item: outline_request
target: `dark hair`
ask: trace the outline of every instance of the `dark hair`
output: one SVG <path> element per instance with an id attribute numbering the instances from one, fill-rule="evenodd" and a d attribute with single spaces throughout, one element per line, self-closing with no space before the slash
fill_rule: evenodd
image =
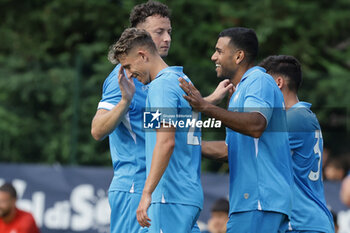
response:
<path id="1" fill-rule="evenodd" d="M 264 59 L 259 65 L 260 66 L 266 69 L 266 72 L 272 75 L 280 75 L 284 77 L 288 80 L 287 85 L 290 90 L 296 93 L 297 93 L 300 86 L 301 86 L 302 80 L 302 75 L 301 66 L 298 60 L 292 56 L 284 55 L 273 55 L 275 56 L 270 56 Z"/>
<path id="2" fill-rule="evenodd" d="M 8 183 L 3 184 L 0 188 L 0 191 L 9 193 L 11 197 L 15 198 L 16 200 L 17 196 L 17 193 L 15 189 L 12 184 Z"/>
<path id="3" fill-rule="evenodd" d="M 221 199 L 217 199 L 214 203 L 211 209 L 211 212 L 225 212 L 229 213 L 229 203 L 227 199 L 225 198 L 219 198 Z"/>
<path id="4" fill-rule="evenodd" d="M 146 18 L 150 16 L 157 15 L 170 19 L 170 11 L 168 7 L 164 4 L 156 1 L 148 1 L 148 2 L 137 5 L 134 7 L 130 14 L 130 19 L 129 17 L 130 25 L 131 27 L 135 27 L 140 23 L 145 22 Z"/>
<path id="5" fill-rule="evenodd" d="M 114 64 L 117 64 L 121 55 L 128 54 L 133 47 L 138 46 L 147 46 L 148 50 L 152 52 L 157 52 L 156 47 L 150 35 L 147 31 L 143 29 L 132 28 L 128 28 L 126 29 L 125 29 L 118 41 L 114 44 L 110 46 L 110 48 L 108 56 L 109 61 Z"/>
<path id="6" fill-rule="evenodd" d="M 256 34 L 253 29 L 246 28 L 240 27 L 235 27 L 233 28 L 229 28 L 224 30 L 219 34 L 218 38 L 223 37 L 229 37 L 230 39 L 230 44 L 238 49 L 243 50 L 248 63 L 254 63 L 258 53 L 258 40 Z"/>

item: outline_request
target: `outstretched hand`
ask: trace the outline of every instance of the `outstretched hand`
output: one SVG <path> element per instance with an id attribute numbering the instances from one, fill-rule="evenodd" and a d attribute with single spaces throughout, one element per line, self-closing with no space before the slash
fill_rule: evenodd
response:
<path id="1" fill-rule="evenodd" d="M 180 84 L 179 84 L 182 89 L 184 90 L 187 95 L 182 96 L 187 100 L 194 110 L 201 112 L 207 107 L 208 103 L 208 102 L 205 101 L 198 90 L 196 89 L 192 83 L 188 83 L 187 81 L 180 77 L 179 80 Z"/>
<path id="2" fill-rule="evenodd" d="M 122 98 L 129 102 L 131 102 L 132 99 L 135 92 L 135 85 L 133 80 L 131 77 L 129 78 L 125 76 L 123 68 L 121 67 L 118 74 L 118 81 L 120 89 L 122 94 Z"/>

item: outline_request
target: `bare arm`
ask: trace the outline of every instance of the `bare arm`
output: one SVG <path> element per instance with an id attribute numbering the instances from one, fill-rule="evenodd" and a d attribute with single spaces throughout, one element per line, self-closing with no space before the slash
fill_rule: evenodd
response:
<path id="1" fill-rule="evenodd" d="M 204 97 L 204 100 L 210 103 L 215 105 L 219 104 L 222 100 L 227 94 L 232 95 L 232 94 L 234 91 L 235 90 L 233 85 L 227 78 L 219 83 L 217 87 L 213 93 L 206 97 Z"/>
<path id="2" fill-rule="evenodd" d="M 107 136 L 118 126 L 122 119 L 122 118 L 126 113 L 133 97 L 135 90 L 135 86 L 132 79 L 128 79 L 124 74 L 124 73 L 121 67 L 118 76 L 118 81 L 122 94 L 122 98 L 118 104 L 111 110 L 99 109 L 96 113 L 92 121 L 91 132 L 92 135 L 95 140 L 103 140 Z"/>
<path id="3" fill-rule="evenodd" d="M 223 161 L 223 162 L 228 160 L 228 149 L 226 144 L 225 141 L 202 141 L 202 153 L 203 157 L 210 159 L 219 161 Z"/>
<path id="4" fill-rule="evenodd" d="M 188 95 L 184 97 L 190 104 L 194 109 L 203 113 L 210 117 L 220 120 L 225 125 L 231 129 L 237 132 L 256 138 L 260 137 L 264 131 L 267 123 L 265 117 L 261 113 L 257 112 L 232 112 L 222 108 L 216 106 L 204 100 L 199 92 L 193 85 L 188 83 L 184 79 L 180 78 L 180 86 Z"/>
<path id="5" fill-rule="evenodd" d="M 93 119 L 91 129 L 91 133 L 94 139 L 97 140 L 102 140 L 107 136 L 118 126 L 122 119 L 122 118 L 128 110 L 130 103 L 129 101 L 125 100 L 122 99 L 112 110 L 98 109 Z"/>
<path id="6" fill-rule="evenodd" d="M 142 227 L 150 227 L 150 220 L 147 214 L 147 210 L 151 202 L 151 195 L 157 186 L 167 167 L 175 145 L 175 128 L 167 128 L 165 129 L 161 128 L 157 130 L 157 135 L 156 144 L 153 153 L 151 166 L 149 174 L 146 180 L 141 199 L 137 211 L 137 219 L 139 223 Z"/>

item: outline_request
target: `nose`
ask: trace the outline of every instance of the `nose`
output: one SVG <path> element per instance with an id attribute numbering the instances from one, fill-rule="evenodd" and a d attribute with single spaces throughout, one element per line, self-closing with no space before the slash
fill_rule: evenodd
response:
<path id="1" fill-rule="evenodd" d="M 167 31 L 166 33 L 165 31 L 163 40 L 166 42 L 170 42 L 171 40 L 171 36 Z"/>
<path id="2" fill-rule="evenodd" d="M 217 54 L 216 53 L 218 52 L 214 52 L 211 58 L 211 60 L 215 62 L 217 59 Z"/>

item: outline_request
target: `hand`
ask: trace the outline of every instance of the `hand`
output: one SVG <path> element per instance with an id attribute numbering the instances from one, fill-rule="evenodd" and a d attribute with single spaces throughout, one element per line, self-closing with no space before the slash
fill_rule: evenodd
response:
<path id="1" fill-rule="evenodd" d="M 202 111 L 207 107 L 208 102 L 205 101 L 202 97 L 199 91 L 194 87 L 192 83 L 188 83 L 187 81 L 182 78 L 179 78 L 180 86 L 186 93 L 187 95 L 182 96 L 187 100 L 194 110 L 201 112 Z"/>
<path id="2" fill-rule="evenodd" d="M 214 92 L 212 94 L 205 98 L 205 100 L 213 104 L 217 104 L 221 102 L 224 97 L 225 97 L 228 93 L 230 98 L 231 96 L 235 90 L 235 88 L 233 84 L 231 83 L 229 79 L 224 79 L 226 80 L 221 81 L 218 85 Z"/>
<path id="3" fill-rule="evenodd" d="M 118 81 L 120 89 L 122 93 L 122 99 L 126 100 L 127 102 L 131 102 L 132 99 L 135 92 L 135 86 L 134 82 L 132 78 L 128 78 L 125 76 L 123 68 L 121 67 L 118 74 Z"/>
<path id="4" fill-rule="evenodd" d="M 152 220 L 148 217 L 147 212 L 147 211 L 151 203 L 151 194 L 149 193 L 143 193 L 137 210 L 136 212 L 137 220 L 142 227 L 148 227 L 152 224 L 148 223 Z"/>

